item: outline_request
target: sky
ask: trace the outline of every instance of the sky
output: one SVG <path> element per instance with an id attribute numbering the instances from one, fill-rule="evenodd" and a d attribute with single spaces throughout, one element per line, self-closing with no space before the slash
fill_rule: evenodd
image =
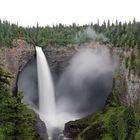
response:
<path id="1" fill-rule="evenodd" d="M 68 25 L 74 23 L 74 22 L 80 25 L 91 23 L 91 22 L 96 23 L 99 18 L 100 23 L 101 23 L 105 20 L 106 22 L 109 18 L 112 21 L 118 20 L 123 22 L 131 20 L 135 17 L 137 21 L 140 21 L 140 7 L 139 9 L 140 1 L 138 0 L 0 0 L 0 17 L 3 21 L 3 19 L 10 21 L 12 23 L 17 23 L 17 21 L 19 25 L 26 26 L 35 26 L 38 22 L 40 26 L 53 25 L 60 23 Z"/>

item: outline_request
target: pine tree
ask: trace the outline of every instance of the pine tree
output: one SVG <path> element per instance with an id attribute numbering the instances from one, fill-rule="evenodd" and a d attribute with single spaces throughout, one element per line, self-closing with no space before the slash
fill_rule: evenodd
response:
<path id="1" fill-rule="evenodd" d="M 9 79 L 11 78 L 10 74 L 5 72 L 1 66 L 0 67 L 0 140 L 36 140 L 40 138 L 36 138 L 36 134 L 33 126 L 35 122 L 35 114 L 29 109 L 27 107 L 23 102 L 22 104 L 22 97 L 23 97 L 21 93 L 19 93 L 17 97 L 12 97 L 9 90 L 8 89 L 8 85 L 10 84 Z"/>

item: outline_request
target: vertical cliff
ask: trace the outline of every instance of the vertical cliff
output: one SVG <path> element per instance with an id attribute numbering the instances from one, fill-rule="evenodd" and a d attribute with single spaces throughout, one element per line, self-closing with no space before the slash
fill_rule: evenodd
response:
<path id="1" fill-rule="evenodd" d="M 125 50 L 118 48 L 112 48 L 112 53 L 118 57 L 120 62 L 119 65 L 119 70 L 116 75 L 117 76 L 119 80 L 117 81 L 116 79 L 116 86 L 120 85 L 121 90 L 119 90 L 123 93 L 121 95 L 121 99 L 124 104 L 131 104 L 135 101 L 138 105 L 139 103 L 138 98 L 140 98 L 139 96 L 140 88 L 140 78 L 138 74 L 132 69 L 128 68 L 127 64 L 128 65 L 130 65 L 132 57 L 136 55 L 138 50 L 134 49 L 129 50 Z M 17 44 L 17 47 L 11 48 L 1 47 L 0 50 L 0 63 L 3 64 L 6 69 L 7 70 L 15 76 L 15 80 L 18 72 L 19 71 L 21 71 L 28 62 L 30 60 L 34 57 L 35 52 L 35 48 L 31 45 L 27 44 L 25 42 L 23 43 Z M 58 46 L 48 46 L 43 49 L 46 56 L 48 60 L 54 79 L 55 83 L 59 78 L 59 77 L 67 66 L 68 66 L 69 62 L 69 61 L 79 48 L 84 48 L 88 47 L 92 48 L 96 47 L 100 47 L 100 45 L 91 43 L 92 44 L 74 45 L 70 45 L 66 47 Z M 13 79 L 12 86 L 15 81 Z"/>
<path id="2" fill-rule="evenodd" d="M 118 86 L 118 90 L 121 92 L 120 95 L 120 99 L 123 104 L 127 106 L 132 105 L 138 113 L 139 112 L 140 112 L 139 108 L 140 106 L 140 93 L 139 95 L 140 89 L 140 76 L 138 72 L 138 71 L 135 70 L 132 65 L 133 65 L 132 62 L 134 58 L 132 57 L 136 57 L 138 52 L 138 50 L 137 49 L 133 49 L 125 50 L 117 48 L 114 48 L 112 52 L 118 56 L 119 56 L 120 61 L 119 66 L 118 72 L 116 76 L 117 76 L 116 79 L 115 86 Z M 119 87 L 118 85 L 119 83 Z"/>
<path id="3" fill-rule="evenodd" d="M 12 81 L 11 85 L 13 86 L 15 82 L 16 78 L 18 72 L 21 71 L 28 61 L 34 56 L 35 50 L 33 46 L 32 45 L 22 44 L 24 43 L 20 44 L 16 47 L 12 48 L 1 47 L 0 50 L 0 63 L 5 67 L 6 71 L 10 72 L 14 77 L 14 79 Z"/>

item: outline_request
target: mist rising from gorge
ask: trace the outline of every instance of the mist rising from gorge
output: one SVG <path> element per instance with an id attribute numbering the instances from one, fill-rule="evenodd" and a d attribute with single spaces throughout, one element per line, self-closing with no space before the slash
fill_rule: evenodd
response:
<path id="1" fill-rule="evenodd" d="M 74 56 L 70 62 L 70 64 L 65 70 L 56 86 L 56 94 L 58 113 L 69 113 L 74 115 L 75 116 L 84 116 L 91 113 L 102 109 L 108 96 L 111 92 L 112 88 L 113 72 L 117 66 L 117 62 L 116 62 L 115 58 L 112 57 L 108 48 L 104 47 L 99 47 L 97 48 L 86 48 L 82 49 Z"/>

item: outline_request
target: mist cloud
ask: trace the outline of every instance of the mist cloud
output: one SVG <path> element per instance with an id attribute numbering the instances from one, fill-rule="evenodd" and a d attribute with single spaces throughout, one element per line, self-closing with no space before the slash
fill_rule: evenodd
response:
<path id="1" fill-rule="evenodd" d="M 57 106 L 59 111 L 71 113 L 80 115 L 85 115 L 101 109 L 103 107 L 106 100 L 112 89 L 112 75 L 117 65 L 117 63 L 114 58 L 110 55 L 110 52 L 108 48 L 104 47 L 99 47 L 97 48 L 86 48 L 79 50 L 79 52 L 74 56 L 70 62 L 70 64 L 66 69 L 60 79 L 58 83 L 56 88 L 56 92 Z"/>

